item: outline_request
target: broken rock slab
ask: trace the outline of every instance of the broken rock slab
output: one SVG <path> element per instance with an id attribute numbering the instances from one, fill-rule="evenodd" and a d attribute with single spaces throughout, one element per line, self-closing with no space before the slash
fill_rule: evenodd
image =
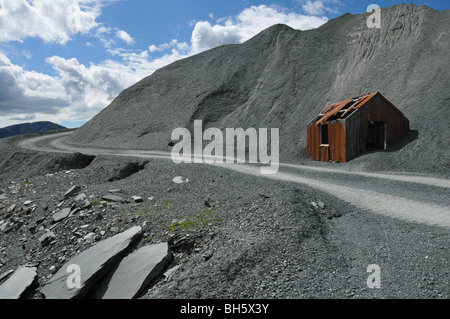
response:
<path id="1" fill-rule="evenodd" d="M 9 222 L 4 222 L 6 223 L 1 224 L 0 228 L 0 232 L 5 233 L 9 233 L 13 228 L 13 224 Z"/>
<path id="2" fill-rule="evenodd" d="M 88 208 L 92 206 L 92 203 L 87 199 L 85 199 L 82 205 L 83 210 L 84 209 Z"/>
<path id="3" fill-rule="evenodd" d="M 71 210 L 70 208 L 66 208 L 56 213 L 52 216 L 52 223 L 57 223 L 63 220 L 69 216 L 71 212 Z"/>
<path id="4" fill-rule="evenodd" d="M 76 186 L 71 187 L 64 195 L 65 200 L 66 199 L 80 192 L 81 191 L 81 187 L 76 185 Z"/>
<path id="5" fill-rule="evenodd" d="M 5 283 L 0 286 L 0 300 L 5 299 L 20 299 L 24 294 L 31 286 L 35 281 L 37 277 L 37 268 L 22 267 L 17 270 Z"/>
<path id="6" fill-rule="evenodd" d="M 181 266 L 179 265 L 177 265 L 173 267 L 172 268 L 167 270 L 163 275 L 167 278 L 170 278 Z"/>
<path id="7" fill-rule="evenodd" d="M 133 299 L 137 297 L 141 291 L 150 284 L 150 282 L 162 273 L 170 261 L 172 257 L 168 243 L 162 243 L 160 244 L 147 246 L 140 249 L 124 258 L 116 268 L 112 270 L 100 284 L 98 289 L 94 295 L 94 299 Z"/>
<path id="8" fill-rule="evenodd" d="M 176 184 L 182 184 L 189 183 L 189 179 L 186 178 L 181 176 L 179 176 L 175 177 L 172 181 L 173 182 Z"/>
<path id="9" fill-rule="evenodd" d="M 87 195 L 83 193 L 81 194 L 80 194 L 75 197 L 75 201 L 78 202 L 82 202 L 87 199 Z"/>
<path id="10" fill-rule="evenodd" d="M 132 196 L 133 201 L 136 203 L 142 203 L 143 201 L 142 197 L 138 196 Z"/>
<path id="11" fill-rule="evenodd" d="M 60 269 L 48 282 L 41 290 L 46 299 L 79 299 L 83 298 L 87 295 L 94 284 L 114 267 L 118 261 L 120 261 L 138 238 L 142 235 L 142 231 L 141 227 L 133 227 L 133 228 L 99 243 L 72 259 L 63 266 Z"/>
<path id="12" fill-rule="evenodd" d="M 56 237 L 56 235 L 52 232 L 47 232 L 39 238 L 39 242 L 40 242 L 42 246 L 45 246 L 52 242 Z"/>
<path id="13" fill-rule="evenodd" d="M 105 195 L 101 197 L 103 198 L 102 199 L 106 201 L 112 202 L 116 202 L 123 203 L 126 201 L 123 198 L 123 197 L 116 195 Z"/>
<path id="14" fill-rule="evenodd" d="M 16 205 L 14 204 L 10 206 L 9 206 L 6 211 L 6 215 L 9 215 L 13 213 L 16 207 Z"/>
<path id="15" fill-rule="evenodd" d="M 8 277 L 13 273 L 14 273 L 14 270 L 10 270 L 8 271 L 7 271 L 0 275 L 0 282 L 7 278 Z"/>

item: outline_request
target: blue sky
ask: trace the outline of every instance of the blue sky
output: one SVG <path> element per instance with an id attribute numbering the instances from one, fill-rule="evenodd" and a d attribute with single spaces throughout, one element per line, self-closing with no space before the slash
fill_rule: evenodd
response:
<path id="1" fill-rule="evenodd" d="M 78 127 L 93 117 L 110 103 L 121 91 L 169 63 L 223 44 L 242 43 L 264 29 L 276 23 L 284 23 L 301 30 L 313 29 L 345 13 L 360 14 L 365 12 L 370 4 L 387 7 L 404 2 L 388 0 L 294 0 L 272 1 L 240 0 L 164 0 L 0 0 L 0 127 L 20 123 L 48 120 L 70 127 Z M 426 5 L 438 10 L 450 9 L 450 0 L 416 0 L 411 2 L 417 5 Z"/>

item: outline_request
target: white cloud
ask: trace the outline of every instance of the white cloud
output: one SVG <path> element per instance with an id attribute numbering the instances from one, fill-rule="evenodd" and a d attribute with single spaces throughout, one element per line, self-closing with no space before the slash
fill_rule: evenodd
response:
<path id="1" fill-rule="evenodd" d="M 203 51 L 220 45 L 241 43 L 249 39 L 266 28 L 279 23 L 285 24 L 295 29 L 306 30 L 316 28 L 328 21 L 327 17 L 322 17 L 308 16 L 293 12 L 290 12 L 283 8 L 276 6 L 271 6 L 261 5 L 259 6 L 253 6 L 244 10 L 236 18 L 229 18 L 219 24 L 212 25 L 206 21 L 196 22 L 192 37 L 192 48 L 194 53 Z"/>
<path id="2" fill-rule="evenodd" d="M 175 48 L 176 49 L 182 51 L 188 51 L 190 48 L 189 44 L 185 42 L 180 42 L 176 39 L 172 39 L 170 42 L 161 44 L 157 46 L 153 44 L 148 48 L 148 49 L 150 53 L 159 52 Z"/>
<path id="3" fill-rule="evenodd" d="M 29 60 L 31 60 L 33 56 L 33 55 L 30 51 L 26 50 L 22 50 L 22 53 L 25 58 Z"/>
<path id="4" fill-rule="evenodd" d="M 64 87 L 57 79 L 47 75 L 31 71 L 25 71 L 22 67 L 12 64 L 10 60 L 4 55 L 0 53 L 0 121 L 3 126 L 15 123 L 4 123 L 6 118 L 12 118 L 17 120 L 21 118 L 26 118 L 31 116 L 38 117 L 37 115 L 58 113 L 59 109 L 70 106 L 69 101 L 65 98 Z"/>
<path id="5" fill-rule="evenodd" d="M 186 56 L 175 49 L 159 58 L 149 60 L 149 51 L 136 52 L 120 49 L 109 50 L 113 58 L 99 64 L 83 65 L 76 59 L 67 59 L 57 56 L 50 57 L 46 60 L 59 75 L 53 76 L 31 71 L 26 71 L 22 67 L 15 65 L 4 55 L 0 53 L 0 127 L 18 123 L 32 115 L 38 120 L 44 119 L 59 123 L 66 120 L 84 121 L 90 119 L 109 104 L 121 91 L 161 68 Z"/>
<path id="6" fill-rule="evenodd" d="M 103 26 L 104 25 L 100 26 L 96 29 L 96 32 L 97 36 L 101 36 L 103 34 L 109 34 L 113 31 L 111 30 L 113 29 Z"/>
<path id="7" fill-rule="evenodd" d="M 134 39 L 129 34 L 116 28 L 111 28 L 97 24 L 94 19 L 98 17 L 98 9 L 105 2 L 114 0 L 57 0 L 56 12 L 49 12 L 45 14 L 58 17 L 49 28 L 36 27 L 35 36 L 41 37 L 44 41 L 62 43 L 69 40 L 71 32 L 68 28 L 57 30 L 56 25 L 64 25 L 67 13 L 61 13 L 62 3 L 78 5 L 79 11 L 75 7 L 71 7 L 72 13 L 81 14 L 88 23 L 84 26 L 74 23 L 72 32 L 85 32 L 91 28 L 94 36 L 98 37 L 106 47 L 111 58 L 100 63 L 87 65 L 82 64 L 76 59 L 67 59 L 57 56 L 50 57 L 46 60 L 58 74 L 54 76 L 26 70 L 20 66 L 12 64 L 6 55 L 0 53 L 0 126 L 15 124 L 19 120 L 33 117 L 37 120 L 50 120 L 55 122 L 88 120 L 104 108 L 123 90 L 157 70 L 173 62 L 219 45 L 244 42 L 266 28 L 278 23 L 284 23 L 296 29 L 305 30 L 318 27 L 328 20 L 324 17 L 307 16 L 274 6 L 255 6 L 245 9 L 238 16 L 219 19 L 215 24 L 207 21 L 196 21 L 192 33 L 191 44 L 174 39 L 166 43 L 149 46 L 147 50 L 140 51 L 114 48 L 116 38 L 131 44 Z M 26 0 L 0 0 L 0 17 L 7 11 L 18 20 L 10 23 L 19 25 L 19 13 L 34 10 L 41 13 L 44 5 L 54 1 L 36 0 L 30 5 Z M 28 21 L 24 30 L 19 32 L 15 26 L 6 30 L 1 25 L 4 21 L 0 20 L 0 41 L 19 40 L 32 35 L 31 26 L 46 20 L 41 16 L 35 21 Z M 15 4 L 17 8 L 13 10 L 11 3 Z"/>
<path id="8" fill-rule="evenodd" d="M 86 33 L 98 26 L 96 19 L 101 15 L 101 8 L 107 4 L 117 0 L 36 0 L 32 1 L 26 0 L 0 0 L 0 42 L 13 41 L 18 41 L 22 42 L 25 38 L 32 37 L 40 38 L 46 42 L 64 44 L 70 40 L 71 35 L 79 33 Z"/>
<path id="9" fill-rule="evenodd" d="M 339 0 L 298 0 L 298 2 L 303 3 L 302 8 L 307 14 L 316 16 L 318 15 L 322 15 L 326 13 L 336 13 L 337 11 L 335 7 L 332 7 L 337 5 L 341 6 L 343 5 L 341 1 Z"/>
<path id="10" fill-rule="evenodd" d="M 116 36 L 119 40 L 120 39 L 129 45 L 131 45 L 133 44 L 135 40 L 126 32 L 122 30 L 118 30 L 120 31 L 117 31 Z"/>
<path id="11" fill-rule="evenodd" d="M 324 13 L 325 11 L 325 7 L 322 1 L 307 1 L 302 7 L 305 12 L 312 15 L 319 15 Z"/>
<path id="12" fill-rule="evenodd" d="M 162 45 L 158 46 L 157 46 L 153 44 L 149 47 L 149 52 L 153 53 L 154 52 L 162 51 L 165 49 L 160 46 Z"/>
<path id="13" fill-rule="evenodd" d="M 241 34 L 246 31 L 238 27 L 238 26 L 230 24 L 225 26 L 221 25 L 212 25 L 207 21 L 201 21 L 196 23 L 194 31 L 192 35 L 192 40 L 191 40 L 194 52 L 199 52 L 218 46 L 226 44 L 232 44 L 239 43 L 243 40 L 244 36 Z"/>

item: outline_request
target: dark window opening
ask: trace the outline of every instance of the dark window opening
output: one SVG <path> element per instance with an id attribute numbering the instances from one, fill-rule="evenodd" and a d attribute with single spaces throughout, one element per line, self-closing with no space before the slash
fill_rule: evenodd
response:
<path id="1" fill-rule="evenodd" d="M 329 145 L 328 130 L 328 125 L 321 125 L 321 144 L 324 145 Z"/>

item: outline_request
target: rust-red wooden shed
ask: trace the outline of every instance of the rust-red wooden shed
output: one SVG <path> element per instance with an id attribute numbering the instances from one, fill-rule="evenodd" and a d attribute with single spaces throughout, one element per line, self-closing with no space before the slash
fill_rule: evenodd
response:
<path id="1" fill-rule="evenodd" d="M 316 118 L 308 124 L 307 150 L 314 159 L 320 161 L 347 162 L 357 157 L 362 153 L 372 150 L 384 150 L 397 143 L 400 139 L 408 134 L 410 127 L 409 121 L 401 111 L 390 102 L 381 94 L 381 93 L 377 92 L 335 103 L 328 107 Z"/>

